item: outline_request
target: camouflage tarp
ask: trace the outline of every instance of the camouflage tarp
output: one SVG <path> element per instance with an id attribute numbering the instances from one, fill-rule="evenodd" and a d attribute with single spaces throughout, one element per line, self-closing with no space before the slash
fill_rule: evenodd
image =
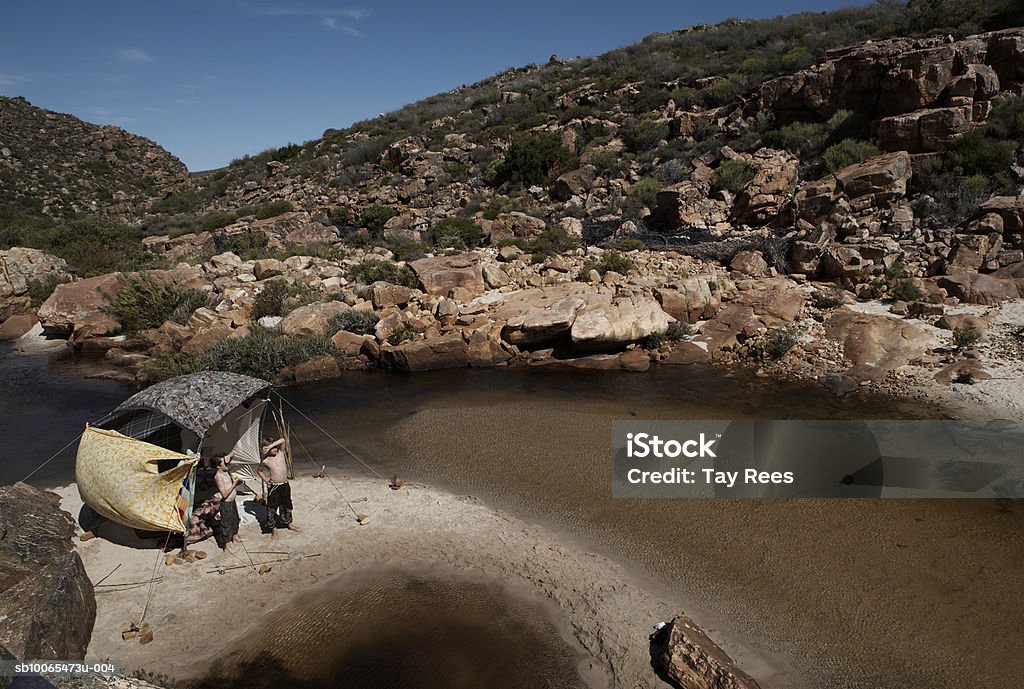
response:
<path id="1" fill-rule="evenodd" d="M 235 373 L 211 371 L 203 371 L 170 379 L 154 385 L 134 395 L 121 404 L 110 416 L 133 410 L 151 410 L 165 415 L 181 427 L 192 431 L 202 439 L 210 428 L 241 403 L 272 385 L 263 380 Z"/>

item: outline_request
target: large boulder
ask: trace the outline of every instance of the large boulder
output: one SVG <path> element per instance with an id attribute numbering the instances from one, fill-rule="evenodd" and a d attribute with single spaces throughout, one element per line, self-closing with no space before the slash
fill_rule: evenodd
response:
<path id="1" fill-rule="evenodd" d="M 567 201 L 576 196 L 584 196 L 589 190 L 597 175 L 596 167 L 590 165 L 586 165 L 581 168 L 560 175 L 553 184 L 551 194 L 554 199 L 561 201 Z"/>
<path id="2" fill-rule="evenodd" d="M 114 319 L 106 315 L 104 309 L 110 304 L 109 299 L 115 297 L 121 286 L 121 274 L 111 273 L 69 283 L 58 285 L 53 293 L 41 306 L 37 315 L 45 333 L 51 336 L 69 336 L 88 322 L 92 324 L 93 335 L 115 334 L 120 327 Z"/>
<path id="3" fill-rule="evenodd" d="M 683 323 L 693 323 L 699 320 L 711 317 L 717 312 L 720 305 L 720 300 L 705 277 L 690 277 L 678 281 L 672 286 L 668 286 L 655 290 L 655 295 L 663 310 L 676 320 Z"/>
<path id="4" fill-rule="evenodd" d="M 910 156 L 904 150 L 875 157 L 847 167 L 836 173 L 837 191 L 841 192 L 852 201 L 863 200 L 860 204 L 853 204 L 856 209 L 861 206 L 884 207 L 905 196 L 912 171 Z"/>
<path id="5" fill-rule="evenodd" d="M 664 188 L 657 192 L 654 214 L 657 221 L 668 228 L 692 227 L 702 229 L 714 229 L 724 227 L 728 221 L 730 209 L 728 203 L 708 197 L 709 189 L 707 185 L 688 180 Z"/>
<path id="6" fill-rule="evenodd" d="M 792 154 L 786 151 L 763 148 L 756 152 L 751 158 L 750 162 L 755 170 L 754 177 L 744 188 L 737 198 L 733 209 L 733 217 L 739 222 L 747 224 L 764 224 L 775 220 L 792 200 L 798 179 L 799 160 Z"/>
<path id="7" fill-rule="evenodd" d="M 709 639 L 703 631 L 687 617 L 680 616 L 673 619 L 654 639 L 653 650 L 656 661 L 668 678 L 678 686 L 687 689 L 759 689 L 757 682 L 739 669 L 725 652 Z"/>
<path id="8" fill-rule="evenodd" d="M 851 365 L 850 374 L 857 378 L 873 380 L 880 379 L 887 372 L 901 367 L 924 356 L 928 349 L 940 346 L 938 339 L 918 325 L 902 319 L 879 315 L 861 313 L 843 308 L 836 311 L 826 323 L 826 337 L 842 344 L 844 356 Z"/>
<path id="9" fill-rule="evenodd" d="M 399 345 L 381 350 L 382 362 L 389 368 L 406 371 L 418 371 L 464 367 L 469 365 L 469 349 L 461 334 L 453 333 L 444 336 L 422 340 L 406 342 Z"/>
<path id="10" fill-rule="evenodd" d="M 96 610 L 93 586 L 78 555 L 71 546 L 75 528 L 72 518 L 60 509 L 58 496 L 43 492 L 22 483 L 0 488 L 0 566 L 0 644 L 18 659 L 84 659 L 95 620 Z"/>
<path id="11" fill-rule="evenodd" d="M 0 251 L 0 321 L 26 310 L 29 305 L 29 284 L 35 282 L 42 283 L 49 279 L 70 280 L 71 276 L 64 260 L 36 249 L 16 247 Z"/>
<path id="12" fill-rule="evenodd" d="M 517 346 L 530 347 L 568 339 L 577 314 L 586 304 L 588 297 L 594 293 L 593 289 L 578 283 L 565 283 L 544 288 L 530 289 L 512 293 L 505 297 L 495 314 L 497 320 L 506 322 L 501 335 L 505 341 Z"/>
<path id="13" fill-rule="evenodd" d="M 352 308 L 343 302 L 332 302 L 313 304 L 297 308 L 285 316 L 282 325 L 285 334 L 295 337 L 309 337 L 334 333 L 325 333 L 328 322 L 332 317 Z"/>
<path id="14" fill-rule="evenodd" d="M 655 335 L 661 335 L 665 333 L 673 319 L 664 311 L 656 300 L 650 296 L 632 295 L 623 295 L 609 300 L 596 299 L 588 303 L 585 310 L 575 318 L 570 332 L 573 343 L 578 346 L 619 347 Z"/>
<path id="15" fill-rule="evenodd" d="M 962 106 L 926 109 L 906 114 L 887 117 L 880 120 L 878 125 L 877 136 L 882 147 L 889 150 L 901 150 L 913 152 L 932 152 L 942 150 L 949 141 L 970 130 L 974 110 L 970 105 Z"/>
<path id="16" fill-rule="evenodd" d="M 486 289 L 483 277 L 480 253 L 470 252 L 451 256 L 418 259 L 409 264 L 421 283 L 425 292 L 431 296 L 449 297 L 454 289 L 462 290 L 471 297 L 481 295 Z"/>
<path id="17" fill-rule="evenodd" d="M 959 275 L 948 275 L 937 278 L 936 284 L 950 295 L 965 303 L 987 305 L 994 305 L 1011 299 L 1015 299 L 1024 295 L 1024 279 L 1018 278 L 1006 272 L 998 271 L 992 274 L 971 273 Z"/>
<path id="18" fill-rule="evenodd" d="M 543 219 L 534 217 L 521 212 L 516 211 L 510 213 L 500 214 L 491 223 L 490 242 L 495 243 L 505 239 L 521 238 L 528 240 L 534 239 L 541 235 L 547 227 Z"/>
<path id="19" fill-rule="evenodd" d="M 392 243 L 411 242 L 420 242 L 427 238 L 430 230 L 430 223 L 428 218 L 419 215 L 409 214 L 403 214 L 390 218 L 383 227 L 383 236 L 385 240 Z"/>

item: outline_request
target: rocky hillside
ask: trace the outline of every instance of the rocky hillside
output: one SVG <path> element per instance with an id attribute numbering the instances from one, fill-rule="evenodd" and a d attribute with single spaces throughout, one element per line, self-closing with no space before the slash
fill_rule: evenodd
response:
<path id="1" fill-rule="evenodd" d="M 112 126 L 96 126 L 69 115 L 52 112 L 33 106 L 25 98 L 0 97 L 0 208 L 8 215 L 41 215 L 55 217 L 82 215 L 103 215 L 137 220 L 154 201 L 188 186 L 189 178 L 184 164 L 154 142 Z"/>

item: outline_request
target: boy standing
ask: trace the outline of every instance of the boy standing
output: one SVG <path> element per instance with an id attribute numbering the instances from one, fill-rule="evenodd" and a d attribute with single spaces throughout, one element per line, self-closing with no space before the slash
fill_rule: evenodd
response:
<path id="1" fill-rule="evenodd" d="M 221 500 L 219 508 L 220 524 L 214 535 L 219 546 L 230 554 L 235 552 L 233 544 L 241 541 L 238 535 L 240 523 L 236 500 L 238 479 L 232 477 L 229 471 L 229 466 L 233 455 L 229 452 L 227 455 L 215 457 L 213 461 L 217 471 L 214 478 Z"/>
<path id="2" fill-rule="evenodd" d="M 287 464 L 286 457 L 282 449 L 285 442 L 285 438 L 281 438 L 264 446 L 262 450 L 264 457 L 259 466 L 257 473 L 261 480 L 267 484 L 267 498 L 266 503 L 268 519 L 267 524 L 271 531 L 272 539 L 278 539 L 277 528 L 283 527 L 296 532 L 300 532 L 299 528 L 293 524 L 292 517 L 293 506 L 291 496 L 290 486 L 287 476 Z"/>

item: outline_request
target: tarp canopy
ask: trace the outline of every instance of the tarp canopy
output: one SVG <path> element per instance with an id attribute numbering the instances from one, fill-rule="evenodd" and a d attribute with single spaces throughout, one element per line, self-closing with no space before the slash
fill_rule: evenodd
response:
<path id="1" fill-rule="evenodd" d="M 182 428 L 190 431 L 200 438 L 205 437 L 210 428 L 219 422 L 231 411 L 250 398 L 271 387 L 270 383 L 263 380 L 239 374 L 215 371 L 203 371 L 173 378 L 151 386 L 129 398 L 112 413 L 111 417 L 138 410 L 146 410 L 160 413 Z"/>
<path id="2" fill-rule="evenodd" d="M 192 508 L 194 489 L 194 473 L 197 459 L 108 430 L 87 426 L 79 443 L 76 465 L 76 482 L 83 501 L 102 516 L 135 529 L 178 532 L 185 533 Z M 163 472 L 158 471 L 157 461 L 176 461 L 177 465 Z"/>

